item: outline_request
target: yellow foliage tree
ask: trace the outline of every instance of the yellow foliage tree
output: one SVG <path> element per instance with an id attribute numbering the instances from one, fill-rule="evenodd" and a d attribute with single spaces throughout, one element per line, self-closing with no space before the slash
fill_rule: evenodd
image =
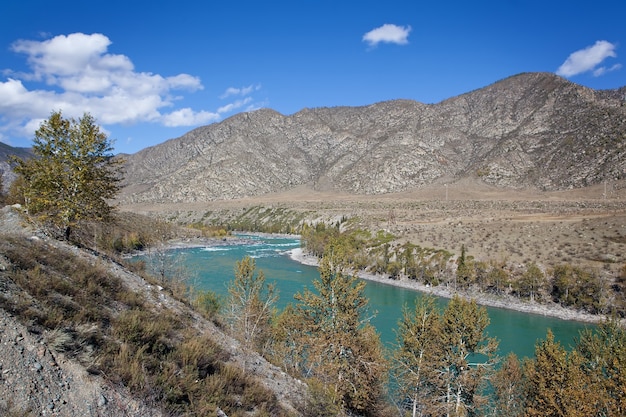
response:
<path id="1" fill-rule="evenodd" d="M 121 179 L 121 161 L 112 155 L 112 144 L 96 124 L 94 118 L 87 113 L 80 119 L 64 119 L 60 111 L 52 113 L 49 119 L 43 122 L 35 133 L 33 148 L 34 157 L 27 160 L 16 158 L 15 170 L 23 179 L 23 195 L 25 204 L 29 214 L 36 215 L 38 219 L 55 230 L 61 230 L 65 239 L 69 240 L 72 228 L 82 220 L 107 220 L 112 210 L 108 202 L 118 192 Z"/>

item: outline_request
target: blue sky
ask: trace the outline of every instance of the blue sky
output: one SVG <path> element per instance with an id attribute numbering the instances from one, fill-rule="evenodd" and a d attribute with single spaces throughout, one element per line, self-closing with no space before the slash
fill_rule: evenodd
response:
<path id="1" fill-rule="evenodd" d="M 267 107 L 289 116 L 304 108 L 365 105 L 399 98 L 433 103 L 486 86 L 501 79 L 523 72 L 543 71 L 556 73 L 584 86 L 599 89 L 617 88 L 626 85 L 626 0 L 598 0 L 591 2 L 552 0 L 434 1 L 400 0 L 350 2 L 338 0 L 262 1 L 156 0 L 38 0 L 10 1 L 0 7 L 0 141 L 15 146 L 30 146 L 34 131 L 54 111 L 61 110 L 65 116 L 78 118 L 88 111 L 113 141 L 116 152 L 131 153 L 181 135 L 198 126 L 219 122 L 237 113 Z"/>

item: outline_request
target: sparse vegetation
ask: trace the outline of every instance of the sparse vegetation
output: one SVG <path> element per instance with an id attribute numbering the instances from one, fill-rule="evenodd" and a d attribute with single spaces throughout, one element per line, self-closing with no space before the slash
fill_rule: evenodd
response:
<path id="1" fill-rule="evenodd" d="M 169 415 L 206 415 L 215 411 L 217 405 L 230 416 L 257 415 L 286 415 L 274 395 L 241 370 L 227 363 L 228 355 L 212 341 L 210 335 L 195 331 L 191 316 L 169 309 L 158 310 L 140 293 L 127 287 L 120 278 L 108 272 L 104 265 L 90 263 L 77 256 L 69 256 L 67 251 L 41 241 L 30 240 L 23 236 L 3 235 L 0 241 L 0 253 L 6 260 L 5 270 L 0 272 L 0 282 L 3 288 L 12 288 L 0 294 L 0 307 L 16 316 L 36 332 L 49 332 L 49 346 L 80 362 L 93 373 L 105 376 L 110 382 L 123 384 L 144 401 L 160 408 Z M 205 294 L 203 304 L 211 306 L 210 297 Z"/>
<path id="2" fill-rule="evenodd" d="M 391 279 L 407 278 L 428 286 L 444 285 L 454 292 L 469 293 L 479 292 L 501 296 L 514 296 L 534 302 L 553 303 L 595 314 L 617 314 L 624 317 L 626 310 L 619 272 L 615 273 L 613 280 L 608 283 L 603 275 L 611 271 L 610 265 L 604 264 L 601 270 L 571 265 L 569 258 L 555 262 L 553 267 L 545 271 L 529 259 L 516 265 L 493 259 L 480 261 L 469 255 L 465 245 L 461 244 L 460 253 L 456 256 L 443 249 L 423 248 L 411 242 L 399 243 L 398 238 L 388 232 L 380 231 L 374 235 L 367 231 L 347 228 L 343 230 L 336 226 L 318 223 L 313 226 L 303 225 L 302 237 L 303 245 L 309 253 L 319 256 L 331 241 L 342 246 L 347 266 L 355 271 L 365 271 L 387 276 Z M 566 242 L 564 247 L 572 246 Z"/>
<path id="3" fill-rule="evenodd" d="M 274 394 L 261 387 L 242 369 L 229 362 L 229 354 L 215 343 L 210 335 L 194 328 L 192 316 L 162 305 L 158 308 L 138 291 L 132 290 L 105 269 L 105 261 L 90 263 L 67 254 L 55 245 L 14 235 L 5 235 L 0 241 L 0 252 L 10 267 L 0 272 L 3 288 L 13 286 L 13 290 L 0 293 L 1 307 L 21 318 L 35 331 L 47 333 L 48 346 L 85 365 L 90 372 L 105 376 L 111 383 L 125 385 L 137 396 L 171 415 L 210 414 L 220 407 L 229 416 L 258 415 L 289 415 L 280 406 Z M 357 286 L 343 272 L 362 264 L 364 254 L 371 260 L 387 259 L 387 265 L 414 279 L 431 279 L 428 267 L 441 268 L 439 279 L 431 285 L 453 285 L 453 278 L 470 288 L 484 285 L 487 291 L 511 291 L 522 297 L 585 305 L 593 275 L 592 271 L 563 266 L 544 273 L 533 263 L 514 273 L 503 262 L 481 262 L 466 254 L 458 264 L 470 271 L 462 277 L 455 272 L 452 254 L 407 243 L 396 245 L 394 236 L 386 232 L 372 234 L 358 229 L 340 231 L 349 221 L 331 226 L 315 226 L 310 239 L 322 241 L 326 257 L 318 293 L 307 292 L 296 298 L 302 305 L 291 306 L 278 316 L 264 316 L 263 322 L 273 326 L 264 330 L 266 337 L 250 345 L 251 349 L 262 349 L 274 362 L 295 375 L 306 377 L 309 384 L 308 398 L 299 405 L 300 415 L 395 415 L 380 384 L 388 367 L 382 348 L 374 343 L 377 338 L 364 323 L 348 314 L 329 327 L 337 330 L 355 322 L 358 332 L 331 337 L 314 318 L 327 317 L 335 302 L 339 311 L 348 312 L 338 300 L 346 295 L 346 304 L 361 310 L 366 301 L 358 297 L 364 283 Z M 463 403 L 430 401 L 425 389 L 420 389 L 420 402 L 407 402 L 411 389 L 393 399 L 404 413 L 440 406 L 470 416 L 482 412 L 523 408 L 531 413 L 548 393 L 531 389 L 517 378 L 540 381 L 550 377 L 541 355 L 521 365 L 513 358 L 507 359 L 505 371 L 493 374 L 494 392 L 471 388 L 472 395 L 461 395 Z M 564 354 L 565 372 L 570 381 L 575 379 L 594 387 L 594 403 L 583 408 L 587 415 L 598 415 L 604 410 L 620 413 L 621 367 L 610 367 L 621 360 L 622 329 L 608 324 L 604 336 L 584 335 L 575 350 Z M 430 331 L 440 330 L 438 348 L 457 352 L 453 330 L 468 322 L 483 325 L 485 318 L 477 313 L 468 320 L 463 319 L 465 309 L 434 316 L 442 325 L 429 326 Z M 481 388 L 480 379 L 451 372 L 447 381 L 428 379 L 440 369 L 448 369 L 442 361 L 421 364 L 424 372 L 416 384 L 434 389 L 445 382 L 452 384 L 469 378 Z M 190 299 L 202 314 L 220 320 L 220 301 L 214 294 L 195 291 Z M 240 279 L 254 279 L 254 264 L 241 263 Z M 359 395 L 340 389 L 349 375 L 355 379 L 350 386 L 357 387 Z M 622 266 L 614 291 L 621 295 L 620 283 L 626 280 L 626 266 Z M 606 360 L 601 371 L 591 367 L 590 357 Z M 538 353 L 552 346 L 549 334 L 547 341 L 538 343 Z M 145 276 L 155 283 L 170 285 L 169 280 Z M 406 326 L 413 326 L 421 316 L 407 317 Z M 571 398 L 579 395 L 578 385 L 571 384 Z M 352 355 L 350 360 L 342 355 L 341 347 Z M 605 375 L 610 375 L 617 385 L 608 382 Z M 339 355 L 331 356 L 334 348 L 339 348 Z M 374 373 L 373 364 L 381 366 Z M 571 401 L 573 411 L 578 403 Z M 527 283 L 519 278 L 526 275 Z"/>

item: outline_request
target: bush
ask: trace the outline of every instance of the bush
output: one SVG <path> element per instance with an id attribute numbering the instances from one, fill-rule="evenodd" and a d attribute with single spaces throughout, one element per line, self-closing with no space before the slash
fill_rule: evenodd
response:
<path id="1" fill-rule="evenodd" d="M 196 290 L 192 303 L 195 309 L 201 312 L 206 318 L 211 319 L 216 318 L 222 306 L 222 300 L 215 292 L 207 290 Z"/>

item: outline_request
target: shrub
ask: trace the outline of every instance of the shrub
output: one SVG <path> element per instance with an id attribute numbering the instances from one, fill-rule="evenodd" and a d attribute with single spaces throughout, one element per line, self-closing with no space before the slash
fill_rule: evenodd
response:
<path id="1" fill-rule="evenodd" d="M 207 290 L 196 290 L 192 303 L 195 309 L 201 312 L 206 318 L 211 319 L 216 318 L 222 306 L 222 300 L 215 292 Z"/>

